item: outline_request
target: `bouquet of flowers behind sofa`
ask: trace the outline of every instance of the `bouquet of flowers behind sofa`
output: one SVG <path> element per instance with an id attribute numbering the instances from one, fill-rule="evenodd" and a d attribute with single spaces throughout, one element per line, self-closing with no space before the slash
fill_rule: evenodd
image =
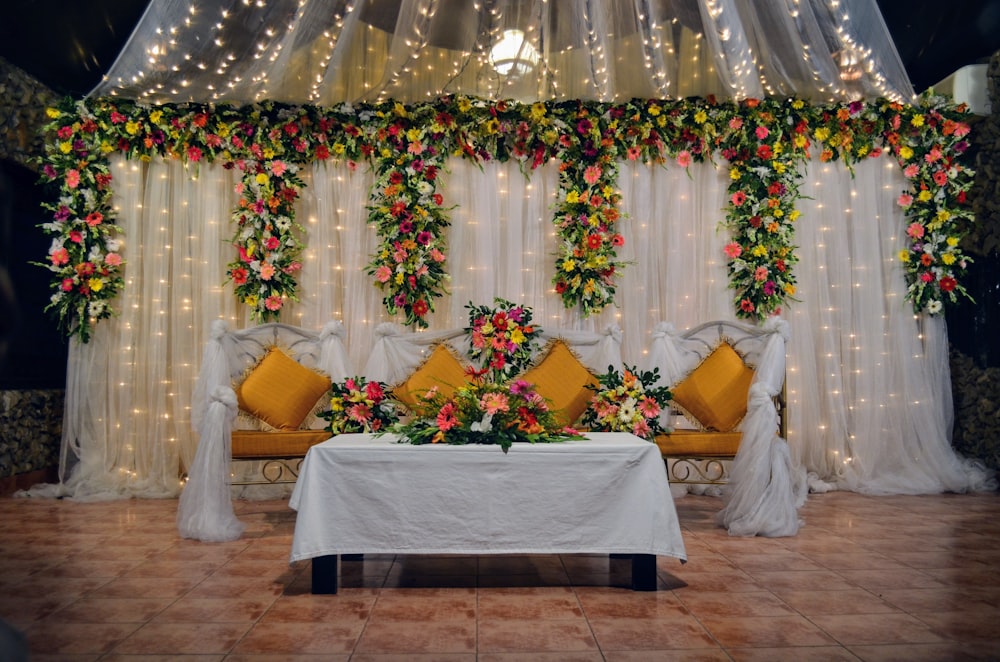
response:
<path id="1" fill-rule="evenodd" d="M 396 403 L 387 396 L 387 384 L 376 381 L 365 381 L 359 377 L 351 377 L 339 383 L 333 383 L 331 390 L 330 410 L 319 413 L 319 417 L 329 421 L 327 428 L 333 435 L 349 433 L 370 433 L 383 431 L 400 419 Z"/>

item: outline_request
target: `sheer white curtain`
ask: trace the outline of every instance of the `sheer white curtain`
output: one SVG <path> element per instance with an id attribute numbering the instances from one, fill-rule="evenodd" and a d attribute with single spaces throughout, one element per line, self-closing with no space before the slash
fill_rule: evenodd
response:
<path id="1" fill-rule="evenodd" d="M 946 332 L 940 319 L 915 319 L 903 296 L 905 284 L 895 256 L 902 243 L 903 215 L 893 202 L 904 183 L 896 165 L 883 158 L 860 164 L 854 178 L 839 164 L 810 163 L 803 185 L 804 201 L 797 231 L 799 300 L 784 313 L 791 326 L 788 360 L 789 441 L 795 461 L 835 487 L 878 493 L 916 493 L 983 488 L 986 475 L 954 455 L 947 441 L 950 411 Z M 213 319 L 225 318 L 235 329 L 248 324 L 224 280 L 225 264 L 232 259 L 230 209 L 235 202 L 235 173 L 204 163 L 197 172 L 172 161 L 133 162 L 114 160 L 116 204 L 124 231 L 127 282 L 118 317 L 100 323 L 91 345 L 71 345 L 64 438 L 64 493 L 85 497 L 176 495 L 178 470 L 192 460 L 197 442 L 190 425 L 190 401 L 201 355 Z M 710 319 L 734 318 L 722 249 L 727 237 L 718 227 L 726 202 L 727 168 L 700 163 L 687 172 L 673 165 L 621 164 L 623 257 L 632 261 L 618 283 L 618 306 L 587 320 L 564 308 L 550 286 L 555 240 L 550 218 L 559 178 L 555 163 L 524 177 L 515 163 L 474 165 L 453 159 L 441 188 L 452 210 L 449 261 L 452 295 L 437 301 L 431 331 L 466 325 L 466 302 L 489 303 L 496 295 L 532 306 L 542 327 L 595 331 L 617 323 L 623 330 L 622 352 L 627 364 L 642 364 L 655 323 L 670 320 L 679 330 Z M 334 163 L 307 168 L 297 217 L 307 231 L 300 301 L 289 306 L 282 320 L 319 331 L 330 318 L 344 320 L 352 364 L 364 367 L 380 322 L 391 321 L 364 267 L 377 244 L 366 214 L 371 173 Z"/>

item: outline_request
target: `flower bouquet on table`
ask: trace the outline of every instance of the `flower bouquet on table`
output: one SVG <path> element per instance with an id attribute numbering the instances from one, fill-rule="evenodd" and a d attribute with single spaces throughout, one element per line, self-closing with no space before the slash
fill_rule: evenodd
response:
<path id="1" fill-rule="evenodd" d="M 388 385 L 377 381 L 365 381 L 358 377 L 351 377 L 339 383 L 333 383 L 331 391 L 330 409 L 319 413 L 319 417 L 330 422 L 327 428 L 333 435 L 352 433 L 381 433 L 400 419 L 396 403 L 387 396 Z"/>
<path id="2" fill-rule="evenodd" d="M 518 379 L 504 383 L 488 380 L 485 371 L 470 370 L 471 381 L 456 389 L 450 397 L 443 395 L 435 386 L 421 397 L 417 416 L 407 422 L 397 423 L 387 430 L 398 435 L 407 442 L 418 445 L 431 443 L 464 444 L 497 444 L 506 453 L 514 442 L 547 443 L 584 438 L 575 429 L 564 427 L 557 423 L 544 398 L 537 393 L 529 382 Z"/>
<path id="3" fill-rule="evenodd" d="M 639 372 L 633 367 L 626 366 L 621 374 L 610 365 L 608 372 L 598 377 L 599 386 L 592 388 L 596 391 L 582 419 L 582 424 L 594 431 L 608 431 L 628 432 L 652 442 L 657 433 L 666 432 L 659 420 L 660 415 L 669 405 L 672 395 L 668 387 L 655 385 L 659 380 L 659 369 Z"/>
<path id="4" fill-rule="evenodd" d="M 531 324 L 532 310 L 528 307 L 517 305 L 500 298 L 494 298 L 495 307 L 476 306 L 470 302 L 466 307 L 469 311 L 469 325 L 465 330 L 471 337 L 471 358 L 486 370 L 491 381 L 499 382 L 516 375 L 529 365 L 532 357 L 533 347 L 542 329 Z"/>

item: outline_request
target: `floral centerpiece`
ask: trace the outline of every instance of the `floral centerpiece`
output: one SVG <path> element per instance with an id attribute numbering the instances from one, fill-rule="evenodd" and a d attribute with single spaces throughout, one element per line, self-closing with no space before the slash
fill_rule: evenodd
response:
<path id="1" fill-rule="evenodd" d="M 397 424 L 386 430 L 397 434 L 406 442 L 418 445 L 431 443 L 464 444 L 497 444 L 506 453 L 514 442 L 544 443 L 583 438 L 576 430 L 558 425 L 545 399 L 535 391 L 533 385 L 524 380 L 516 379 L 507 383 L 491 382 L 484 373 L 470 369 L 471 381 L 447 397 L 435 387 L 421 397 L 419 415 L 409 422 Z"/>
<path id="2" fill-rule="evenodd" d="M 487 371 L 492 380 L 498 382 L 511 377 L 526 368 L 531 361 L 533 346 L 542 329 L 531 324 L 532 310 L 528 307 L 517 305 L 500 298 L 494 298 L 495 309 L 470 303 L 466 307 L 469 311 L 469 325 L 465 330 L 470 334 L 472 348 L 470 354 L 473 361 L 478 362 L 483 370 Z"/>
<path id="3" fill-rule="evenodd" d="M 598 377 L 599 386 L 593 388 L 596 392 L 582 419 L 584 425 L 595 431 L 625 431 L 651 441 L 657 433 L 665 432 L 659 420 L 660 413 L 667 407 L 672 395 L 668 387 L 655 385 L 659 378 L 658 368 L 640 372 L 633 367 L 626 366 L 621 374 L 610 365 L 608 372 Z"/>
<path id="4" fill-rule="evenodd" d="M 434 387 L 419 397 L 413 419 L 393 425 L 387 431 L 399 435 L 402 441 L 418 445 L 432 443 L 465 444 L 497 444 L 506 453 L 514 442 L 541 443 L 583 438 L 575 429 L 561 426 L 545 399 L 529 381 L 510 378 L 529 365 L 534 344 L 541 330 L 531 324 L 532 310 L 497 297 L 494 308 L 469 304 L 469 327 L 465 328 L 471 337 L 470 357 L 482 367 L 467 367 L 468 380 L 449 395 Z"/>
<path id="5" fill-rule="evenodd" d="M 400 419 L 395 403 L 388 397 L 386 384 L 376 381 L 365 381 L 358 377 L 353 377 L 332 385 L 332 393 L 329 410 L 321 412 L 318 416 L 330 422 L 327 428 L 333 435 L 349 433 L 376 433 L 385 430 Z"/>

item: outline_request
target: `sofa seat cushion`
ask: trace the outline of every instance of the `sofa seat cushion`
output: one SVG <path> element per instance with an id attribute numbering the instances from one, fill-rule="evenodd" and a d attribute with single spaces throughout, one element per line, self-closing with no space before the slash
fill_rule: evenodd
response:
<path id="1" fill-rule="evenodd" d="M 255 459 L 277 457 L 297 457 L 304 456 L 310 447 L 331 438 L 330 431 L 324 430 L 258 431 L 254 430 L 232 430 L 232 459 Z"/>
<path id="2" fill-rule="evenodd" d="M 735 455 L 739 447 L 742 436 L 742 432 L 706 432 L 695 430 L 674 430 L 671 434 L 656 435 L 655 441 L 664 457 L 680 457 L 684 456 L 701 457 L 731 457 Z"/>

